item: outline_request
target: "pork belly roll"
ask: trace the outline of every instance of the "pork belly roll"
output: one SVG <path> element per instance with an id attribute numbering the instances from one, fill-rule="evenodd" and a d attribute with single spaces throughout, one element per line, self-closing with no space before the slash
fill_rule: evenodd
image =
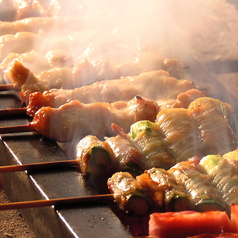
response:
<path id="1" fill-rule="evenodd" d="M 170 153 L 168 149 L 168 144 L 164 137 L 163 136 L 161 129 L 158 124 L 148 121 L 138 121 L 131 126 L 130 133 L 131 137 L 136 144 L 138 145 L 144 156 L 143 163 L 145 168 L 148 169 L 155 167 L 161 168 L 168 169 L 173 166 L 176 162 L 174 158 Z"/>
<path id="2" fill-rule="evenodd" d="M 144 173 L 145 167 L 143 163 L 144 157 L 144 156 L 136 144 L 131 139 L 129 135 L 123 132 L 122 128 L 121 128 L 114 124 L 112 124 L 112 128 L 118 135 L 114 137 L 106 137 L 105 140 L 109 145 L 113 153 L 114 157 L 114 162 L 116 171 L 128 172 L 134 176 L 135 177 L 140 174 Z"/>
<path id="3" fill-rule="evenodd" d="M 112 170 L 113 162 L 112 156 L 113 158 L 112 152 L 108 144 L 107 143 L 100 140 L 95 136 L 90 135 L 85 137 L 77 144 L 77 159 L 79 163 L 82 174 L 87 177 L 91 175 L 95 175 L 99 174 L 100 175 L 108 173 L 106 172 Z"/>
<path id="4" fill-rule="evenodd" d="M 228 120 L 227 116 L 228 110 L 224 110 L 223 104 L 220 106 L 212 100 L 206 100 L 204 103 L 190 110 L 192 116 L 196 122 L 199 133 L 200 139 L 203 145 L 204 151 L 204 155 L 215 154 L 220 154 L 222 155 L 237 148 L 237 141 Z"/>
<path id="5" fill-rule="evenodd" d="M 238 162 L 237 158 L 233 159 L 233 155 L 232 154 L 230 159 L 229 157 L 229 153 L 227 153 L 224 159 L 222 156 L 216 155 L 209 155 L 203 158 L 200 163 L 205 168 L 207 172 L 210 176 L 213 182 L 216 186 L 221 192 L 225 201 L 229 205 L 235 204 L 238 205 L 238 198 L 237 194 L 238 188 Z"/>
<path id="6" fill-rule="evenodd" d="M 193 158 L 192 160 L 180 162 L 170 169 L 170 172 L 174 175 L 176 179 L 182 183 L 186 190 L 190 195 L 194 203 L 194 210 L 202 212 L 202 211 L 217 210 L 226 210 L 226 205 L 219 190 L 215 187 L 210 178 L 206 173 L 202 166 L 198 164 L 201 161 L 197 158 Z"/>
<path id="7" fill-rule="evenodd" d="M 172 109 L 163 110 L 158 113 L 155 123 L 160 127 L 163 134 L 168 144 L 169 149 L 172 155 L 176 160 L 176 162 L 184 161 L 191 157 L 196 156 L 203 156 L 203 151 L 202 153 L 203 148 L 199 136 L 196 123 L 191 114 L 189 110 L 182 108 L 170 108 Z"/>
<path id="8" fill-rule="evenodd" d="M 154 202 L 159 210 L 166 211 L 173 211 L 192 210 L 192 202 L 190 195 L 186 192 L 184 187 L 180 184 L 178 180 L 176 180 L 173 174 L 163 169 L 154 168 L 145 171 L 145 173 L 137 177 L 137 181 L 141 183 L 145 191 L 148 195 Z"/>
<path id="9" fill-rule="evenodd" d="M 121 210 L 122 210 L 130 214 L 134 214 L 138 216 L 143 216 L 148 213 L 151 209 L 151 203 L 144 193 L 142 185 L 129 173 L 127 172 L 118 172 L 112 175 L 112 177 L 108 179 L 108 183 L 107 184 L 109 189 L 114 196 L 115 201 Z"/>
<path id="10" fill-rule="evenodd" d="M 76 147 L 76 158 L 79 163 L 79 169 L 88 182 L 96 188 L 98 192 L 106 192 L 107 188 L 106 184 L 109 177 L 115 172 L 114 167 L 114 163 L 113 154 L 111 149 L 107 143 L 98 139 L 97 137 L 89 135 L 80 140 Z"/>

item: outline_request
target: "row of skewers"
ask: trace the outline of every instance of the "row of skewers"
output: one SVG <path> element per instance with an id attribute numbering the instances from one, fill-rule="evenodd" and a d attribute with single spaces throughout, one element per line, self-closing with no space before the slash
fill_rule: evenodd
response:
<path id="1" fill-rule="evenodd" d="M 183 79 L 182 67 L 176 59 L 166 59 L 154 53 L 142 54 L 128 62 L 124 64 L 118 62 L 111 64 L 107 61 L 99 62 L 90 61 L 80 58 L 75 62 L 67 56 L 65 47 L 68 37 L 64 38 L 57 42 L 57 38 L 51 36 L 47 30 L 52 21 L 59 21 L 63 25 L 72 22 L 64 18 L 47 19 L 43 20 L 33 19 L 0 25 L 1 29 L 16 31 L 1 37 L 2 44 L 0 50 L 3 57 L 1 67 L 4 79 L 11 84 L 1 86 L 3 90 L 17 90 L 26 108 L 10 109 L 0 111 L 1 116 L 20 113 L 27 113 L 32 119 L 27 126 L 6 128 L 0 128 L 0 134 L 15 132 L 37 131 L 44 136 L 59 142 L 73 143 L 76 149 L 75 153 L 76 159 L 59 162 L 58 165 L 77 167 L 87 180 L 104 195 L 81 198 L 57 199 L 46 201 L 36 201 L 1 205 L 0 209 L 6 209 L 37 206 L 48 206 L 71 202 L 85 202 L 107 200 L 115 200 L 121 210 L 125 211 L 128 216 L 139 217 L 148 222 L 149 216 L 152 212 L 178 211 L 191 209 L 200 211 L 215 210 L 224 210 L 229 213 L 230 205 L 236 202 L 235 188 L 227 184 L 231 177 L 224 178 L 224 183 L 217 183 L 222 175 L 214 172 L 217 164 L 212 165 L 213 158 L 222 158 L 221 164 L 227 160 L 217 154 L 224 154 L 237 148 L 237 141 L 230 125 L 229 116 L 232 111 L 230 105 L 215 99 L 206 97 L 205 93 L 196 89 L 191 81 Z M 20 166 L 6 166 L 0 168 L 0 172 L 8 172 L 44 168 L 57 166 L 55 162 L 54 163 L 32 164 Z M 53 43 L 45 52 L 35 52 L 32 43 L 39 42 L 47 35 Z M 29 27 L 37 21 L 39 28 L 45 27 L 42 34 L 21 32 L 19 28 Z M 45 71 L 39 74 L 36 69 L 25 67 L 24 63 L 36 57 L 42 62 L 40 72 Z M 70 43 L 81 52 L 84 47 L 77 45 L 77 37 L 82 34 L 75 32 Z M 236 164 L 230 158 L 224 167 L 228 168 Z M 223 191 L 228 194 L 225 186 L 229 187 L 230 197 L 223 195 Z M 210 153 L 211 160 L 201 159 Z M 91 45 L 85 52 L 96 50 Z M 234 179 L 238 175 L 234 171 Z M 220 131 L 220 138 L 216 135 Z M 91 84 L 83 86 L 86 82 Z M 52 49 L 52 45 L 58 46 Z M 30 43 L 25 44 L 26 40 Z M 13 45 L 17 46 L 14 50 Z"/>
<path id="2" fill-rule="evenodd" d="M 165 201 L 162 200 L 154 207 L 153 202 L 144 197 L 142 191 L 144 192 L 140 185 L 141 191 L 136 187 L 133 188 L 133 195 L 123 195 L 123 189 L 119 192 L 113 189 L 120 187 L 116 178 L 118 176 L 123 178 L 123 183 L 137 183 L 137 179 L 141 178 L 146 183 L 145 179 L 147 175 L 143 171 L 150 171 L 151 168 L 164 168 L 161 170 L 167 173 L 164 169 L 169 169 L 178 162 L 185 160 L 195 155 L 201 157 L 209 153 L 224 153 L 237 147 L 237 143 L 229 123 L 229 115 L 231 111 L 230 105 L 215 99 L 206 97 L 204 93 L 196 89 L 192 89 L 182 93 L 176 99 L 162 104 L 168 109 L 158 110 L 159 106 L 153 101 L 145 100 L 139 96 L 134 98 L 139 102 L 143 102 L 148 112 L 148 102 L 152 102 L 148 115 L 151 120 L 140 120 L 149 118 L 139 118 L 133 125 L 133 121 L 129 121 L 128 127 L 122 129 L 113 123 L 112 127 L 117 136 L 113 137 L 106 137 L 105 141 L 100 140 L 94 136 L 87 136 L 79 141 L 77 150 L 79 159 L 77 161 L 68 161 L 63 165 L 70 164 L 77 167 L 80 166 L 80 170 L 92 185 L 100 180 L 100 187 L 104 193 L 107 185 L 114 195 L 96 196 L 88 199 L 84 198 L 81 200 L 87 201 L 106 199 L 115 199 L 121 209 L 125 211 L 129 214 L 133 213 L 137 216 L 148 216 L 149 212 L 185 209 L 194 209 L 191 203 L 185 202 L 189 195 L 182 190 L 174 180 L 174 190 L 178 189 L 184 197 L 173 204 L 165 205 Z M 43 202 L 21 203 L 23 207 L 36 206 L 41 206 L 64 203 L 65 200 L 58 199 L 48 202 Z M 215 134 L 219 129 L 224 137 L 224 141 Z M 212 203 L 211 208 L 203 208 L 206 209 L 218 209 L 217 204 Z M 82 198 L 72 198 L 67 201 L 75 201 L 79 202 Z M 64 110 L 62 114 L 67 115 L 72 119 L 72 114 L 68 113 Z M 225 205 L 221 202 L 219 205 L 219 209 L 224 209 Z M 132 197 L 131 202 L 125 202 L 125 198 Z M 131 130 L 128 135 L 123 129 L 128 130 L 129 127 Z M 1 133 L 8 133 L 12 131 L 4 131 L 3 127 Z M 101 132 L 97 135 L 109 136 Z M 116 171 L 131 171 L 129 172 L 121 172 L 114 174 Z M 73 104 L 77 105 L 76 100 L 68 104 Z M 36 122 L 34 118 L 30 125 Z M 92 133 L 95 133 L 95 128 L 92 128 Z M 194 144 L 201 145 L 194 148 Z M 19 203 L 12 206 L 15 207 L 19 206 Z M 184 103 L 183 107 L 179 108 L 182 103 Z M 9 204 L 6 208 L 12 208 Z M 65 108 L 60 106 L 59 110 Z M 37 121 L 42 123 L 42 119 Z M 83 133 L 79 135 L 83 138 Z M 223 142 L 228 140 L 228 144 Z M 152 181 L 147 181 L 149 185 Z M 132 208 L 128 205 L 132 203 Z M 134 204 L 139 206 L 134 208 Z M 138 177 L 134 178 L 131 174 Z M 215 200 L 219 197 L 217 194 Z M 131 101 L 131 105 L 135 106 Z M 171 104 L 173 108 L 169 108 Z M 37 111 L 35 115 L 39 115 Z M 29 165 L 29 169 L 33 165 Z M 24 169 L 28 168 L 23 166 Z"/>
<path id="3" fill-rule="evenodd" d="M 118 135 L 114 137 L 107 137 L 104 142 L 91 135 L 81 139 L 77 146 L 77 154 L 78 162 L 67 161 L 72 165 L 79 166 L 82 173 L 92 181 L 91 175 L 96 181 L 104 182 L 114 173 L 118 171 L 130 171 L 135 177 L 144 171 L 153 168 L 158 168 L 169 169 L 177 163 L 186 160 L 194 155 L 201 157 L 210 152 L 215 154 L 219 151 L 222 154 L 237 147 L 237 143 L 229 125 L 228 117 L 230 108 L 226 104 L 214 99 L 203 97 L 199 103 L 196 99 L 190 105 L 191 109 L 180 108 L 163 110 L 157 116 L 157 121 L 154 123 L 150 121 L 140 121 L 132 125 L 130 133 L 126 134 L 122 129 L 114 124 L 112 125 L 113 129 Z M 194 121 L 190 114 L 194 109 L 204 107 L 205 109 L 207 105 L 209 109 L 207 116 L 201 113 L 203 121 L 199 120 L 201 124 L 197 128 L 203 128 L 200 138 L 194 138 L 196 133 L 193 126 L 183 126 Z M 216 141 L 216 133 L 218 127 L 223 135 L 228 135 L 228 144 L 224 143 L 220 138 Z M 203 124 L 207 123 L 209 117 L 211 122 L 204 128 Z M 210 137 L 202 137 L 203 134 L 208 134 Z M 175 117 L 174 115 L 178 116 L 181 114 L 181 118 Z M 95 179 L 101 176 L 101 180 Z M 210 112 L 215 112 L 213 116 Z M 212 137 L 213 144 L 210 142 Z M 164 124 L 168 129 L 162 126 Z M 187 119 L 184 115 L 189 116 Z M 162 118 L 161 122 L 158 118 Z M 180 126 L 178 121 L 182 123 Z M 195 148 L 194 144 L 198 145 Z M 23 166 L 23 169 L 28 168 Z M 214 118 L 216 123 L 212 119 Z"/>

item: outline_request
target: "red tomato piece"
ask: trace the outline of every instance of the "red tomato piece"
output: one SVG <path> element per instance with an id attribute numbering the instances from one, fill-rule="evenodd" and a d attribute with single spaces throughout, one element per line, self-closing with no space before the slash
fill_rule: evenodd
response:
<path id="1" fill-rule="evenodd" d="M 238 205 L 233 204 L 231 207 L 231 224 L 233 232 L 238 233 Z"/>
<path id="2" fill-rule="evenodd" d="M 185 211 L 181 212 L 175 212 L 159 213 L 155 213 L 151 214 L 149 222 L 149 235 L 155 238 L 185 238 L 201 234 L 209 233 L 210 234 L 214 234 L 218 235 L 224 232 L 232 232 L 231 227 L 231 223 L 229 218 L 226 212 L 220 211 L 210 211 L 201 213 L 192 211 Z"/>

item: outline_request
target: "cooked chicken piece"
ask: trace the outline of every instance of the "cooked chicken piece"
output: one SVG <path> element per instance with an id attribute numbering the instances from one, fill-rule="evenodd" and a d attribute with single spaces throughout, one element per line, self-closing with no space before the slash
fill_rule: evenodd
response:
<path id="1" fill-rule="evenodd" d="M 14 61 L 17 61 L 22 64 L 32 72 L 37 75 L 38 74 L 39 74 L 43 71 L 49 70 L 50 68 L 49 62 L 45 56 L 41 53 L 38 52 L 34 50 L 31 51 L 26 53 L 21 54 L 19 53 L 9 53 L 3 60 L 0 65 L 0 73 L 4 75 L 4 79 L 6 83 L 11 83 L 11 82 L 8 76 L 7 69 Z"/>
<path id="2" fill-rule="evenodd" d="M 119 79 L 97 82 L 93 84 L 70 90 L 62 89 L 54 89 L 40 93 L 41 92 L 32 93 L 29 97 L 28 114 L 33 115 L 37 110 L 43 106 L 58 107 L 72 100 L 78 100 L 83 103 L 104 102 L 127 101 L 138 95 L 156 101 L 163 99 L 164 100 L 176 99 L 178 94 L 195 87 L 192 82 L 186 79 L 178 80 L 170 76 L 167 71 L 159 70 L 150 72 L 142 73 L 138 76 L 130 77 L 126 77 Z M 22 95 L 23 99 L 25 95 Z"/>
<path id="3" fill-rule="evenodd" d="M 37 46 L 40 38 L 38 35 L 28 32 L 19 32 L 14 35 L 8 34 L 10 35 L 5 35 L 0 37 L 0 61 L 1 61 L 10 53 L 24 53 L 29 51 L 33 49 L 35 43 Z"/>
<path id="4" fill-rule="evenodd" d="M 0 36 L 11 34 L 15 34 L 19 32 L 27 32 L 38 33 L 41 29 L 45 34 L 50 35 L 63 34 L 72 33 L 72 31 L 77 31 L 81 29 L 82 29 L 82 18 L 80 17 L 72 17 L 66 16 L 60 17 L 35 17 L 27 18 L 16 21 L 10 22 L 0 21 Z"/>
<path id="5" fill-rule="evenodd" d="M 144 99 L 140 97 L 136 97 L 128 102 L 102 103 L 83 104 L 78 101 L 72 101 L 56 109 L 49 107 L 43 107 L 36 113 L 33 120 L 30 124 L 33 127 L 41 134 L 56 141 L 65 142 L 73 139 L 74 138 L 81 138 L 87 135 L 94 135 L 100 138 L 104 138 L 104 136 L 108 136 L 115 135 L 111 129 L 111 124 L 114 123 L 123 128 L 125 132 L 129 132 L 130 126 L 135 122 L 139 120 L 149 120 L 154 121 L 157 113 L 159 109 L 156 103 L 152 101 Z"/>
<path id="6" fill-rule="evenodd" d="M 13 34 L 4 35 L 0 37 L 0 62 L 10 53 L 18 53 L 22 54 L 33 50 L 37 50 L 40 53 L 44 54 L 50 50 L 59 49 L 68 51 L 71 56 L 76 58 L 76 55 L 80 55 L 83 52 L 87 45 L 89 40 L 93 38 L 93 33 L 89 34 L 89 32 L 82 31 L 80 32 L 74 32 L 70 34 L 58 36 L 57 35 L 49 36 L 45 36 L 45 34 L 41 32 L 37 34 L 30 32 L 20 32 Z M 88 35 L 82 35 L 88 33 Z"/>
<path id="7" fill-rule="evenodd" d="M 173 76 L 178 78 L 182 78 L 183 72 L 182 67 L 179 61 L 175 59 L 166 59 L 162 56 L 154 52 L 149 52 L 141 53 L 136 57 L 124 62 L 119 62 L 113 64 L 108 61 L 102 61 L 104 60 L 90 62 L 85 59 L 78 61 L 72 69 L 74 62 L 73 58 L 64 50 L 55 49 L 46 53 L 46 55 L 32 51 L 28 53 L 21 54 L 15 59 L 11 56 L 2 63 L 1 67 L 4 72 L 4 78 L 8 81 L 12 81 L 16 89 L 21 89 L 23 95 L 27 98 L 28 94 L 37 91 L 42 92 L 39 87 L 40 84 L 45 84 L 40 87 L 46 90 L 46 88 L 71 88 L 80 87 L 84 85 L 88 85 L 97 81 L 113 79 L 118 79 L 124 76 L 133 76 L 145 72 L 162 69 L 165 67 L 165 61 L 170 61 L 172 66 L 170 68 L 170 72 L 177 71 Z M 37 85 L 35 85 L 25 73 L 29 69 L 29 74 L 36 76 L 34 81 Z M 41 70 L 41 73 L 37 75 L 35 73 L 47 66 L 52 69 L 47 71 Z M 13 61 L 7 69 L 3 69 L 12 61 Z M 25 61 L 29 67 L 22 66 Z M 38 65 L 43 67 L 37 69 Z M 38 60 L 34 59 L 34 55 Z M 39 61 L 43 63 L 39 65 Z"/>

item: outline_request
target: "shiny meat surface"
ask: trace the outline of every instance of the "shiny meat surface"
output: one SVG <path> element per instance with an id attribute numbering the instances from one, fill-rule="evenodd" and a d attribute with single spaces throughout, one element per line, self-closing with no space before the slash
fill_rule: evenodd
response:
<path id="1" fill-rule="evenodd" d="M 28 113 L 29 115 L 33 115 L 39 108 L 43 106 L 58 107 L 72 100 L 78 100 L 83 103 L 102 102 L 129 101 L 136 96 L 144 97 L 155 101 L 163 99 L 164 100 L 175 99 L 181 93 L 194 87 L 193 83 L 189 80 L 183 79 L 179 80 L 172 77 L 165 71 L 161 70 L 142 73 L 138 76 L 126 77 L 119 79 L 102 81 L 78 88 L 70 90 L 62 89 L 54 89 L 40 93 L 32 93 L 29 98 Z"/>
<path id="2" fill-rule="evenodd" d="M 144 99 L 140 97 L 136 97 L 129 102 L 103 103 L 98 102 L 90 104 L 84 104 L 78 101 L 72 101 L 56 109 L 49 107 L 43 107 L 36 113 L 31 124 L 39 133 L 54 140 L 63 142 L 71 140 L 74 138 L 81 138 L 87 135 L 94 135 L 102 138 L 105 136 L 109 136 L 114 134 L 111 128 L 111 124 L 114 123 L 122 127 L 127 132 L 129 133 L 130 125 L 141 119 L 154 120 L 159 109 L 156 103 L 152 101 Z"/>
<path id="3" fill-rule="evenodd" d="M 28 53 L 21 54 L 13 53 L 7 55 L 0 66 L 1 71 L 4 75 L 4 79 L 13 83 L 16 89 L 21 89 L 22 100 L 27 102 L 29 94 L 37 91 L 42 92 L 47 89 L 58 88 L 64 88 L 68 89 L 91 84 L 98 81 L 114 79 L 119 79 L 126 76 L 134 76 L 144 72 L 148 72 L 154 70 L 165 69 L 169 72 L 171 76 L 179 79 L 184 76 L 182 66 L 177 59 L 168 59 L 154 52 L 148 52 L 140 53 L 135 57 L 131 59 L 117 62 L 112 62 L 109 60 L 93 60 L 90 62 L 87 58 L 83 58 L 74 62 L 73 58 L 66 50 L 60 49 L 53 49 L 44 54 L 37 52 L 33 50 Z M 24 73 L 27 68 L 30 74 L 36 76 L 38 81 L 30 82 Z M 18 79 L 25 77 L 25 82 Z M 86 57 L 92 58 L 90 55 L 86 55 Z M 37 76 L 35 72 L 38 72 Z"/>

